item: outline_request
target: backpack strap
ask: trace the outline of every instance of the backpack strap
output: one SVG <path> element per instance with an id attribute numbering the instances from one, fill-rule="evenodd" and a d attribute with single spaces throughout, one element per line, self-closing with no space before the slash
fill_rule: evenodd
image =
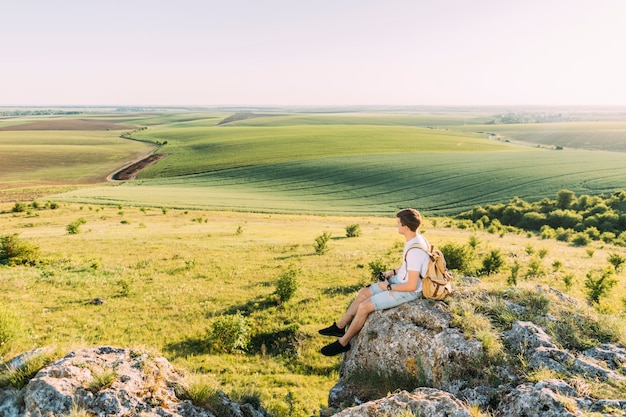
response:
<path id="1" fill-rule="evenodd" d="M 404 262 L 406 265 L 408 253 L 411 249 L 418 249 L 423 251 L 424 252 L 433 260 L 433 255 L 431 251 L 431 246 L 428 241 L 424 238 L 426 242 L 426 244 L 421 243 L 415 243 L 410 246 L 407 250 L 404 256 Z M 407 275 L 408 273 L 408 268 L 407 270 Z M 421 276 L 421 271 L 420 274 L 420 278 Z"/>

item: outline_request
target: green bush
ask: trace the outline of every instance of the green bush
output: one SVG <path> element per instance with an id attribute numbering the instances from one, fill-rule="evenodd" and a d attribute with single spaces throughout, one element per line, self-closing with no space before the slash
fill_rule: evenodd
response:
<path id="1" fill-rule="evenodd" d="M 287 271 L 284 271 L 276 282 L 276 288 L 274 294 L 277 295 L 279 304 L 289 301 L 295 294 L 297 290 L 298 286 L 297 276 L 300 272 L 300 270 L 294 267 L 290 267 Z"/>
<path id="2" fill-rule="evenodd" d="M 66 230 L 68 234 L 76 234 L 80 233 L 80 226 L 86 223 L 86 221 L 84 218 L 80 218 L 66 226 Z"/>
<path id="3" fill-rule="evenodd" d="M 212 346 L 218 350 L 231 353 L 237 350 L 246 351 L 250 340 L 250 330 L 246 318 L 239 313 L 232 315 L 225 315 L 217 317 L 212 324 L 209 336 Z"/>
<path id="4" fill-rule="evenodd" d="M 472 274 L 475 272 L 472 265 L 476 255 L 470 246 L 449 243 L 441 246 L 440 249 L 444 255 L 448 269 L 457 271 L 463 274 Z"/>
<path id="5" fill-rule="evenodd" d="M 11 265 L 35 265 L 39 260 L 39 247 L 22 240 L 17 233 L 6 235 L 0 237 L 0 264 Z"/>
<path id="6" fill-rule="evenodd" d="M 382 259 L 378 258 L 368 264 L 369 270 L 370 268 L 372 278 L 377 279 L 380 273 L 389 270 L 388 266 Z"/>
<path id="7" fill-rule="evenodd" d="M 19 212 L 24 212 L 26 211 L 28 206 L 24 203 L 18 202 L 16 202 L 11 211 L 16 213 Z"/>
<path id="8" fill-rule="evenodd" d="M 323 234 L 315 238 L 314 248 L 316 254 L 322 254 L 328 251 L 328 241 L 330 240 L 331 234 L 330 232 L 324 232 Z"/>
<path id="9" fill-rule="evenodd" d="M 359 224 L 351 224 L 353 225 L 346 226 L 346 237 L 357 237 L 361 235 L 361 229 Z"/>
<path id="10" fill-rule="evenodd" d="M 495 249 L 497 250 L 492 250 L 483 258 L 482 262 L 482 266 L 481 273 L 485 275 L 489 275 L 494 274 L 500 271 L 504 265 L 505 261 L 499 249 Z"/>
<path id="11" fill-rule="evenodd" d="M 603 271 L 600 277 L 596 278 L 591 270 L 586 274 L 585 287 L 588 289 L 587 296 L 588 301 L 593 304 L 597 304 L 600 298 L 608 294 L 609 291 L 617 284 L 617 280 L 613 276 L 614 270 L 610 267 Z"/>
<path id="12" fill-rule="evenodd" d="M 616 271 L 620 270 L 621 266 L 626 262 L 626 258 L 616 253 L 611 253 L 607 259 L 610 264 L 614 267 Z"/>

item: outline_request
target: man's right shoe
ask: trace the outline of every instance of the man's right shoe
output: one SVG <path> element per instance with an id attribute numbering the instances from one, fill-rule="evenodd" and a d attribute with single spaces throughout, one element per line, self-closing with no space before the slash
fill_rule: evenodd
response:
<path id="1" fill-rule="evenodd" d="M 331 336 L 340 337 L 344 336 L 345 332 L 345 329 L 341 329 L 337 327 L 336 323 L 335 321 L 332 325 L 326 328 L 319 330 L 319 334 L 326 336 Z"/>

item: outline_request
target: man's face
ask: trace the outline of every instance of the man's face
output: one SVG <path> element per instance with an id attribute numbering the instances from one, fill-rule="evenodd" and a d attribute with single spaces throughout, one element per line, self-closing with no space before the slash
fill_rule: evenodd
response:
<path id="1" fill-rule="evenodd" d="M 403 226 L 399 218 L 397 218 L 397 222 L 398 232 L 400 234 L 404 234 L 405 229 L 403 229 L 407 226 Z"/>

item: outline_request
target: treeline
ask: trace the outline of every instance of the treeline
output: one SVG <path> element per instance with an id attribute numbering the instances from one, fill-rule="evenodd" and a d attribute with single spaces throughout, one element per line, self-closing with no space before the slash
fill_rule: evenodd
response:
<path id="1" fill-rule="evenodd" d="M 574 192 L 567 190 L 562 190 L 557 193 L 556 199 L 545 199 L 531 203 L 516 197 L 505 204 L 497 204 L 477 207 L 467 212 L 462 213 L 457 216 L 459 226 L 483 228 L 493 233 L 502 233 L 511 227 L 539 233 L 544 240 L 553 238 L 580 246 L 599 240 L 621 246 L 626 246 L 626 191 L 621 190 L 608 195 L 591 196 L 587 195 L 576 196 Z"/>
<path id="2" fill-rule="evenodd" d="M 489 124 L 517 124 L 540 123 L 546 123 L 569 122 L 580 119 L 574 115 L 561 113 L 542 113 L 528 112 L 514 113 L 508 112 L 510 113 L 496 115 L 495 118 L 486 123 Z"/>
<path id="3" fill-rule="evenodd" d="M 4 110 L 0 111 L 0 117 L 8 117 L 29 116 L 52 115 L 75 115 L 83 113 L 82 111 L 57 110 L 49 109 L 25 110 L 20 110 L 13 109 L 9 110 Z"/>

